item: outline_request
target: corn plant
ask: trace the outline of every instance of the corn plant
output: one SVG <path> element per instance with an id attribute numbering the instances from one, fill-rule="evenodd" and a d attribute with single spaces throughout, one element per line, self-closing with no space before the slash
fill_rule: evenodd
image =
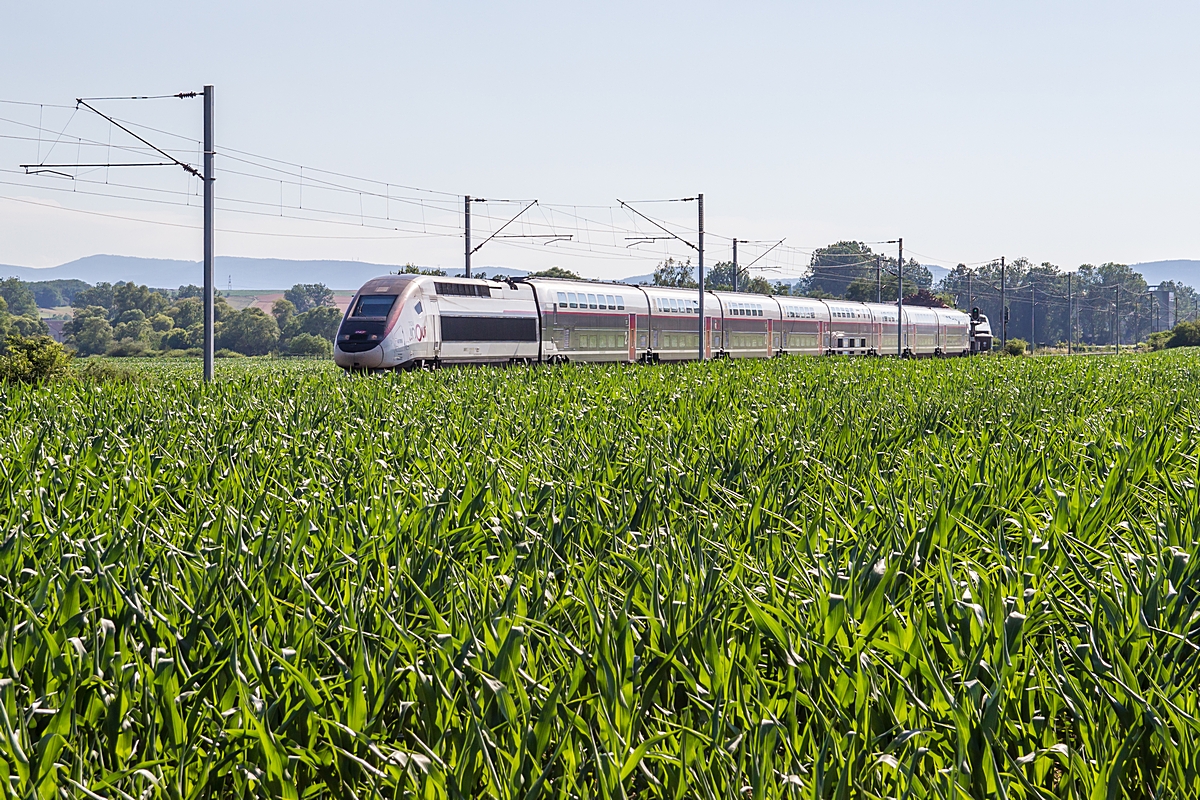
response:
<path id="1" fill-rule="evenodd" d="M 0 385 L 0 780 L 8 797 L 833 798 L 1091 798 L 1200 797 L 1200 575 L 1197 570 L 1200 354 L 1175 352 L 1145 356 L 912 362 L 794 358 L 653 368 L 585 367 L 452 370 L 348 379 L 314 365 L 217 364 L 229 377 L 205 386 L 189 366 L 156 366 L 140 381 Z"/>

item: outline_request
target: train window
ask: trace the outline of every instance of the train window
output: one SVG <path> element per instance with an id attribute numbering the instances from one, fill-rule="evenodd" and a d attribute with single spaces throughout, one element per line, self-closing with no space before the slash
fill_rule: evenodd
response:
<path id="1" fill-rule="evenodd" d="M 763 316 L 764 311 L 762 306 L 756 304 L 755 309 L 756 316 Z"/>
<path id="2" fill-rule="evenodd" d="M 351 316 L 362 317 L 386 317 L 390 311 L 396 299 L 396 295 L 371 295 L 360 297 Z"/>
<path id="3" fill-rule="evenodd" d="M 669 302 L 670 302 L 670 311 L 675 313 L 679 313 L 680 311 L 678 298 L 671 298 Z"/>
<path id="4" fill-rule="evenodd" d="M 435 290 L 440 295 L 491 297 L 491 287 L 484 285 L 451 283 L 435 282 Z"/>
<path id="5" fill-rule="evenodd" d="M 569 308 L 578 308 L 577 295 L 574 293 L 568 293 L 569 303 Z"/>
<path id="6" fill-rule="evenodd" d="M 616 310 L 617 308 L 616 298 L 612 295 L 608 295 L 607 298 L 608 308 L 611 310 Z"/>
<path id="7" fill-rule="evenodd" d="M 617 302 L 617 310 L 625 310 L 625 302 L 623 296 L 618 295 L 616 298 Z"/>
<path id="8" fill-rule="evenodd" d="M 567 307 L 567 297 L 566 293 L 562 292 L 557 293 L 558 302 L 558 306 L 563 308 Z"/>
<path id="9" fill-rule="evenodd" d="M 516 317 L 465 317 L 443 316 L 441 321 L 443 341 L 537 342 L 536 320 L 532 318 Z"/>
<path id="10" fill-rule="evenodd" d="M 597 309 L 597 300 L 595 294 L 587 294 L 588 302 L 588 307 L 591 309 Z"/>

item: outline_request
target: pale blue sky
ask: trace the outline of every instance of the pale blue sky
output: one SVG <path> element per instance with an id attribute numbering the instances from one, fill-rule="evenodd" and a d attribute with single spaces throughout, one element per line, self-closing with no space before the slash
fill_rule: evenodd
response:
<path id="1" fill-rule="evenodd" d="M 562 206 L 611 206 L 617 200 L 705 195 L 710 261 L 729 257 L 727 236 L 788 242 L 761 262 L 793 273 L 812 247 L 843 238 L 878 240 L 904 236 L 907 250 L 928 263 L 978 262 L 1003 254 L 1072 267 L 1084 262 L 1200 257 L 1197 174 L 1200 5 L 1193 3 L 1012 2 L 700 3 L 196 3 L 7 3 L 0 10 L 0 99 L 71 105 L 75 96 L 166 93 L 216 84 L 218 146 L 402 185 L 561 205 L 508 232 L 570 232 L 575 240 L 549 246 L 498 239 L 475 256 L 475 263 L 535 267 L 556 263 L 608 278 L 648 270 L 663 253 L 687 255 L 684 247 L 624 246 L 634 227 L 628 216 L 602 207 L 569 214 Z M 425 208 L 402 203 L 372 213 L 373 194 L 309 192 L 305 214 L 295 185 L 222 173 L 217 186 L 226 210 L 219 217 L 218 251 L 230 255 L 340 258 L 459 266 L 462 259 L 456 205 L 437 210 L 440 196 L 381 190 L 431 200 Z M 0 199 L 0 263 L 46 266 L 96 252 L 198 259 L 200 238 L 194 230 L 62 211 L 38 203 L 182 225 L 199 224 L 197 209 L 58 191 L 51 187 L 177 199 L 190 187 L 182 171 L 111 171 L 108 187 L 1 173 Z M 201 129 L 198 100 L 103 104 L 122 118 L 197 137 Z M 71 111 L 0 104 L 0 134 L 22 135 L 18 122 L 61 131 Z M 0 171 L 46 155 L 49 144 L 0 138 Z M 78 113 L 66 132 L 107 143 L 108 124 Z M 695 224 L 690 205 L 643 207 L 679 225 Z M 479 206 L 476 240 L 504 214 L 508 205 Z M 59 144 L 55 159 L 112 155 Z M 112 182 L 163 189 L 158 195 L 112 187 Z M 340 225 L 291 219 L 324 214 Z"/>

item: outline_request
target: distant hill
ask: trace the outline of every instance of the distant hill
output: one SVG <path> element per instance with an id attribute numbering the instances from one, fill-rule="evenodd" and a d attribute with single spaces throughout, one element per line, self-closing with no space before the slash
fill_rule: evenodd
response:
<path id="1" fill-rule="evenodd" d="M 297 283 L 323 283 L 336 290 L 356 290 L 369 279 L 398 270 L 401 266 L 349 261 L 321 260 L 309 261 L 218 256 L 214 262 L 217 289 L 225 289 L 231 281 L 234 289 L 253 290 L 286 289 Z M 127 281 L 159 288 L 176 288 L 181 285 L 201 283 L 203 278 L 201 262 L 94 254 L 56 267 L 38 268 L 0 265 L 0 278 L 14 276 L 26 281 L 41 281 L 61 279 L 78 279 L 90 283 Z M 481 265 L 475 271 L 493 275 L 524 276 L 526 271 Z"/>

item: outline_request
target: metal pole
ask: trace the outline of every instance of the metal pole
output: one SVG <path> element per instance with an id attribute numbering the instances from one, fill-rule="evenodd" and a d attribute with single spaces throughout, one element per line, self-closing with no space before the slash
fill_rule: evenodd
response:
<path id="1" fill-rule="evenodd" d="M 705 331 L 704 308 L 705 281 L 704 268 L 704 224 L 703 193 L 697 195 L 698 203 L 698 262 L 699 314 L 698 325 L 699 337 L 698 356 L 700 361 L 705 360 L 705 344 L 704 337 Z"/>
<path id="2" fill-rule="evenodd" d="M 968 302 L 967 304 L 969 313 L 974 308 L 973 303 L 972 282 L 973 272 L 969 270 L 967 271 L 968 291 Z"/>
<path id="3" fill-rule="evenodd" d="M 738 241 L 735 237 L 733 241 L 733 267 L 732 290 L 735 294 L 738 290 L 738 266 L 737 247 Z"/>
<path id="4" fill-rule="evenodd" d="M 1115 351 L 1119 356 L 1120 339 L 1119 297 L 1120 284 L 1118 283 L 1115 288 L 1114 334 L 1115 336 Z"/>
<path id="5" fill-rule="evenodd" d="M 1003 255 L 1000 260 L 1001 274 L 1000 300 L 1001 306 L 1002 328 L 1002 349 L 1006 346 L 1007 340 L 1007 330 L 1008 316 L 1006 302 L 1006 282 L 1005 259 Z"/>
<path id="6" fill-rule="evenodd" d="M 204 296 L 203 303 L 204 325 L 203 375 L 204 381 L 211 381 L 213 377 L 215 312 L 214 307 L 215 276 L 214 271 L 214 223 L 213 219 L 214 203 L 214 133 L 213 116 L 214 86 L 205 84 L 203 91 L 204 187 L 203 256 L 204 260 Z"/>
<path id="7" fill-rule="evenodd" d="M 1031 284 L 1031 324 L 1030 351 L 1031 355 L 1036 353 L 1035 337 L 1036 333 L 1035 323 L 1036 317 L 1036 308 L 1035 301 L 1036 287 Z"/>
<path id="8" fill-rule="evenodd" d="M 470 215 L 471 201 L 471 197 L 467 194 L 464 198 L 464 220 L 465 242 L 465 268 L 464 275 L 467 279 L 471 277 L 471 219 Z"/>
<path id="9" fill-rule="evenodd" d="M 897 276 L 898 280 L 897 325 L 898 340 L 897 345 L 897 356 L 903 357 L 903 240 L 901 236 L 898 240 L 898 261 Z"/>
<path id="10" fill-rule="evenodd" d="M 1072 282 L 1072 274 L 1068 271 L 1068 318 L 1067 322 L 1068 330 L 1068 355 L 1072 355 L 1073 333 L 1073 305 Z"/>
<path id="11" fill-rule="evenodd" d="M 877 303 L 882 303 L 882 255 L 877 253 Z"/>

